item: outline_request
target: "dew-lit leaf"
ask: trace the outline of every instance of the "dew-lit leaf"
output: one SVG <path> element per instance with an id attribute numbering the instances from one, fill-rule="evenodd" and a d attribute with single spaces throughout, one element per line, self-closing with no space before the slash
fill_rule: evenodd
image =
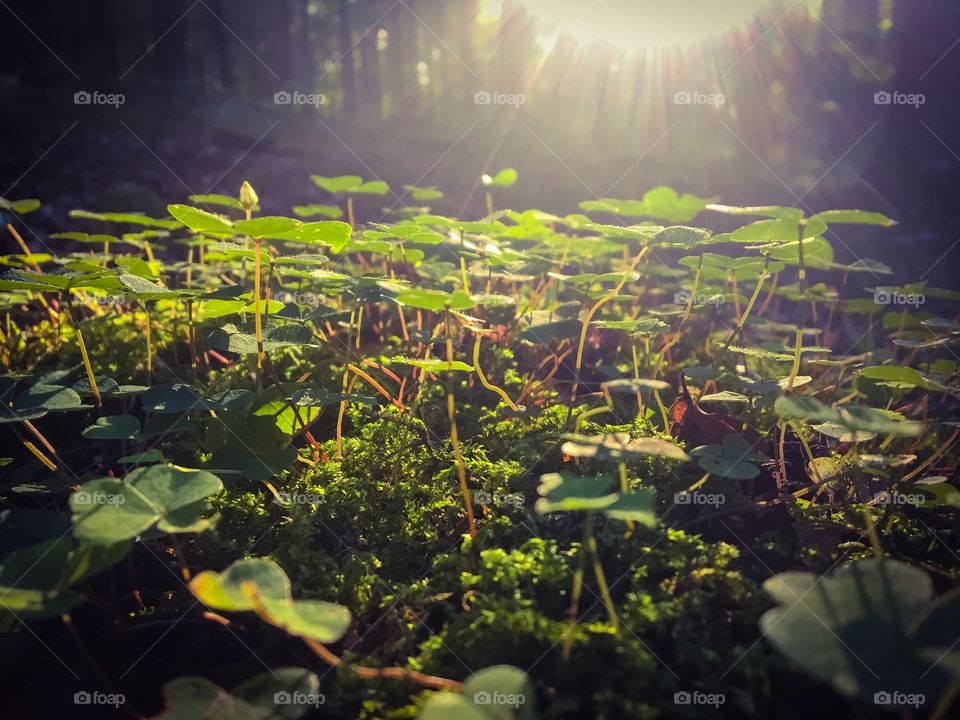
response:
<path id="1" fill-rule="evenodd" d="M 254 611 L 267 622 L 295 636 L 308 638 L 324 643 L 336 642 L 344 635 L 350 623 L 350 613 L 344 606 L 316 600 L 294 600 L 289 579 L 282 569 L 271 560 L 264 558 L 238 560 L 222 572 L 206 571 L 195 576 L 188 586 L 200 602 L 214 610 L 232 612 Z"/>
<path id="2" fill-rule="evenodd" d="M 518 179 L 518 174 L 516 170 L 512 168 L 507 168 L 498 172 L 494 176 L 487 175 L 483 175 L 482 180 L 484 186 L 491 187 L 509 187 L 515 184 Z"/>
<path id="3" fill-rule="evenodd" d="M 168 212 L 181 223 L 194 232 L 198 233 L 233 234 L 233 223 L 228 219 L 210 212 L 186 205 L 168 205 Z"/>

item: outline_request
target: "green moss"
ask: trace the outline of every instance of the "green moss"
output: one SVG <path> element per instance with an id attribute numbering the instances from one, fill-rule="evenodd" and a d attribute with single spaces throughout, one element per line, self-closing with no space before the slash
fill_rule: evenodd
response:
<path id="1" fill-rule="evenodd" d="M 486 496 L 475 497 L 478 522 L 477 544 L 469 541 L 449 441 L 438 433 L 445 425 L 443 389 L 435 386 L 421 394 L 420 414 L 433 422 L 395 419 L 385 411 L 351 405 L 348 417 L 358 428 L 343 440 L 343 459 L 337 459 L 334 440 L 323 443 L 329 462 L 287 473 L 276 484 L 280 492 L 314 502 L 286 505 L 274 503 L 265 488 L 230 488 L 220 500 L 221 536 L 232 537 L 229 550 L 234 554 L 255 543 L 255 555 L 271 555 L 287 570 L 298 596 L 325 598 L 346 604 L 358 619 L 345 656 L 363 664 L 401 665 L 460 680 L 479 668 L 504 663 L 530 669 L 539 697 L 548 701 L 542 719 L 678 717 L 672 695 L 682 690 L 725 693 L 730 711 L 756 716 L 766 702 L 809 685 L 758 639 L 757 622 L 770 603 L 758 586 L 771 574 L 767 562 L 785 566 L 794 561 L 796 546 L 778 547 L 778 533 L 758 534 L 748 554 L 729 544 L 680 530 L 638 527 L 627 537 L 625 523 L 596 518 L 596 538 L 621 627 L 618 635 L 608 623 L 596 581 L 588 565 L 576 625 L 570 625 L 571 588 L 582 550 L 582 516 L 571 512 L 542 517 L 534 509 L 539 474 L 564 466 L 559 447 L 568 420 L 565 407 L 551 407 L 530 420 L 502 417 L 500 408 L 465 406 L 463 445 L 470 486 Z M 329 689 L 327 709 L 349 718 L 412 718 L 425 693 L 401 683 L 363 683 L 341 671 Z M 665 508 L 674 493 L 700 479 L 697 469 L 678 468 L 659 458 L 640 458 L 627 464 L 632 483 L 656 487 Z M 595 426 L 590 432 L 630 431 L 639 435 L 655 430 L 645 418 L 623 425 Z M 687 707 L 684 718 L 710 717 L 710 708 Z M 584 462 L 579 472 L 610 471 L 609 466 Z"/>
<path id="2" fill-rule="evenodd" d="M 537 689 L 551 699 L 547 718 L 604 717 L 667 717 L 673 692 L 701 687 L 680 681 L 663 664 L 682 677 L 719 677 L 756 638 L 756 620 L 767 604 L 761 593 L 738 569 L 739 553 L 729 545 L 713 544 L 675 530 L 661 536 L 637 537 L 627 544 L 604 533 L 603 560 L 614 586 L 618 614 L 624 626 L 619 636 L 604 621 L 595 586 L 588 581 L 581 603 L 581 619 L 570 635 L 570 657 L 564 658 L 564 639 L 571 630 L 567 616 L 573 575 L 580 545 L 565 546 L 553 539 L 531 538 L 516 548 L 484 547 L 476 563 L 469 542 L 457 553 L 437 558 L 428 577 L 396 593 L 414 607 L 428 598 L 443 598 L 411 629 L 408 650 L 412 667 L 457 678 L 484 666 L 503 663 L 532 668 L 532 677 L 552 679 Z M 721 685 L 732 692 L 745 675 L 737 670 Z M 507 523 L 502 518 L 490 526 L 501 530 Z M 754 671 L 754 664 L 745 663 L 743 670 Z"/>
<path id="3" fill-rule="evenodd" d="M 129 312 L 121 315 L 107 313 L 84 320 L 81 327 L 88 352 L 95 373 L 106 375 L 122 383 L 145 381 L 146 373 L 147 349 L 145 332 L 147 317 L 144 312 Z M 44 320 L 19 333 L 15 350 L 18 366 L 41 369 L 55 369 L 81 365 L 82 361 L 74 327 L 68 322 L 64 313 L 61 324 Z M 151 341 L 155 357 L 154 364 L 155 370 L 160 370 L 164 364 L 172 366 L 179 365 L 171 354 L 172 340 L 169 323 L 152 314 Z M 190 362 L 186 351 L 181 359 Z"/>

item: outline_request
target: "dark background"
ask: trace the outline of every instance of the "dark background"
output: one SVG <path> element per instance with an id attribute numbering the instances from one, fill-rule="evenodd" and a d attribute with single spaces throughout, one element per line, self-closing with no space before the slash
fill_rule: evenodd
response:
<path id="1" fill-rule="evenodd" d="M 624 49 L 562 37 L 551 50 L 538 43 L 535 23 L 515 0 L 506 0 L 500 17 L 480 16 L 480 0 L 198 0 L 0 0 L 0 197 L 39 197 L 46 207 L 26 219 L 26 237 L 45 242 L 47 232 L 76 228 L 66 215 L 71 208 L 163 214 L 166 203 L 204 192 L 235 193 L 244 178 L 255 183 L 267 212 L 289 212 L 291 205 L 325 201 L 308 176 L 353 173 L 390 182 L 396 193 L 361 205 L 361 219 L 379 219 L 384 208 L 405 201 L 402 184 L 439 185 L 448 195 L 434 210 L 469 215 L 483 214 L 479 175 L 510 165 L 519 169 L 521 182 L 499 201 L 503 205 L 572 213 L 580 201 L 602 197 L 635 198 L 660 183 L 732 204 L 787 204 L 815 211 L 846 206 L 882 211 L 901 222 L 894 230 L 848 230 L 831 235 L 840 261 L 873 256 L 893 266 L 898 278 L 960 288 L 954 272 L 960 230 L 960 138 L 957 85 L 960 68 L 960 3 L 955 0 L 826 0 L 818 17 L 801 4 L 774 0 L 747 26 L 694 45 L 661 50 Z M 723 107 L 676 105 L 675 91 L 724 92 Z M 875 105 L 874 94 L 882 90 L 925 94 L 922 107 Z M 521 108 L 474 104 L 475 91 L 525 94 Z M 277 91 L 323 93 L 326 103 L 317 107 L 274 104 Z M 75 91 L 125 94 L 120 108 L 74 104 Z"/>

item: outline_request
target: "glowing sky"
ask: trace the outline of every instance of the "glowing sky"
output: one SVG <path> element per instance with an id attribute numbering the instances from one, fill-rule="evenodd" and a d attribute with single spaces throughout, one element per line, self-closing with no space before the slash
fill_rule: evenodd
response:
<path id="1" fill-rule="evenodd" d="M 773 0 L 597 0 L 519 0 L 531 13 L 542 21 L 541 35 L 547 41 L 564 32 L 588 42 L 600 39 L 622 47 L 677 45 L 690 43 L 723 33 L 732 28 L 741 26 L 752 18 L 764 6 L 772 4 Z M 497 15 L 502 5 L 502 0 L 485 0 L 484 14 Z M 803 0 L 810 6 L 818 5 L 820 0 Z"/>

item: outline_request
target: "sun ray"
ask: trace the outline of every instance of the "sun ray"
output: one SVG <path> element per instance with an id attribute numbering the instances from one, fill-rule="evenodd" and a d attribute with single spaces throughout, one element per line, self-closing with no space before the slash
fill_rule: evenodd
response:
<path id="1" fill-rule="evenodd" d="M 550 48 L 559 35 L 567 34 L 585 42 L 601 41 L 622 47 L 664 47 L 693 44 L 745 25 L 765 7 L 774 4 L 772 0 L 674 0 L 668 3 L 657 0 L 598 0 L 594 2 L 579 0 L 506 0 L 506 2 L 487 2 L 485 13 L 494 13 L 497 8 L 504 9 L 515 3 L 522 5 L 539 21 L 539 31 L 543 44 Z M 805 4 L 811 7 L 819 6 L 821 0 L 799 0 L 791 4 Z"/>

